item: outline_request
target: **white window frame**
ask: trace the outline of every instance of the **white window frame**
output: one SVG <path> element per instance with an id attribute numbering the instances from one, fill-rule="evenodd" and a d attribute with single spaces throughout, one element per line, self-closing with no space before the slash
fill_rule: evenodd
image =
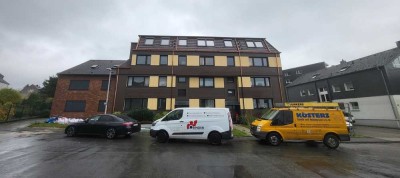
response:
<path id="1" fill-rule="evenodd" d="M 181 46 L 187 46 L 187 40 L 185 39 L 181 39 L 178 41 L 178 45 Z"/>
<path id="2" fill-rule="evenodd" d="M 287 79 L 286 82 L 286 84 L 288 84 L 292 83 L 290 79 Z"/>
<path id="3" fill-rule="evenodd" d="M 346 91 L 353 91 L 354 90 L 354 86 L 352 82 L 348 82 L 344 83 L 345 92 Z M 348 88 L 350 87 L 346 84 L 351 84 L 352 88 Z"/>
<path id="4" fill-rule="evenodd" d="M 301 70 L 297 70 L 296 73 L 297 74 L 299 75 L 302 74 Z"/>
<path id="5" fill-rule="evenodd" d="M 170 40 L 168 39 L 161 39 L 161 44 L 159 45 L 164 46 L 168 46 L 170 44 Z"/>
<path id="6" fill-rule="evenodd" d="M 233 47 L 233 43 L 232 40 L 224 40 L 224 46 L 227 47 Z M 227 45 L 227 43 L 229 44 L 231 45 Z"/>
<path id="7" fill-rule="evenodd" d="M 301 90 L 300 93 L 301 98 L 302 97 L 306 96 L 306 91 L 305 90 Z"/>
<path id="8" fill-rule="evenodd" d="M 146 38 L 144 44 L 145 45 L 153 45 L 154 43 L 154 39 L 152 38 Z"/>
<path id="9" fill-rule="evenodd" d="M 392 63 L 394 68 L 400 68 L 400 55 L 398 58 L 394 59 Z"/>
<path id="10" fill-rule="evenodd" d="M 341 92 L 340 86 L 338 85 L 332 85 L 332 90 L 334 93 L 338 93 Z M 336 90 L 335 86 L 336 87 L 340 88 L 338 89 L 340 90 Z"/>
<path id="11" fill-rule="evenodd" d="M 360 110 L 359 103 L 357 102 L 353 102 L 349 102 L 351 106 L 351 109 L 354 111 L 359 111 Z M 356 103 L 357 103 L 357 107 L 356 108 L 354 107 Z"/>
<path id="12" fill-rule="evenodd" d="M 315 94 L 311 92 L 311 90 L 307 90 L 308 96 L 313 96 Z"/>

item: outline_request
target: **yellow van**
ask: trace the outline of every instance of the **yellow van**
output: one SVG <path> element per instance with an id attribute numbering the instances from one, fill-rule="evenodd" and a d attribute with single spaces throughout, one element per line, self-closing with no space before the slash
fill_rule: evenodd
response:
<path id="1" fill-rule="evenodd" d="M 338 103 L 285 103 L 284 107 L 280 108 L 274 108 L 252 123 L 251 130 L 252 135 L 260 139 L 266 139 L 271 145 L 276 146 L 285 141 L 293 140 L 316 141 L 322 141 L 328 148 L 335 149 L 338 147 L 341 141 L 350 141 L 350 138 L 343 113 L 340 109 Z"/>

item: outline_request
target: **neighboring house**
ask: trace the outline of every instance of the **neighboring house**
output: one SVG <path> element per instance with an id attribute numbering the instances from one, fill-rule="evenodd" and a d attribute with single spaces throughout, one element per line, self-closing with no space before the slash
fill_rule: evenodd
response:
<path id="1" fill-rule="evenodd" d="M 9 84 L 8 82 L 4 80 L 4 77 L 1 73 L 0 75 L 0 89 L 5 88 L 6 88 L 10 85 Z"/>
<path id="2" fill-rule="evenodd" d="M 121 65 L 115 70 L 117 76 L 113 75 L 113 82 L 117 79 L 116 85 L 112 83 L 109 107 L 109 112 L 120 111 L 126 111 L 137 108 L 147 108 L 154 111 L 167 111 L 179 107 L 225 107 L 230 108 L 234 116 L 244 111 L 256 110 L 273 107 L 274 103 L 280 103 L 285 101 L 280 56 L 280 52 L 263 38 L 208 37 L 182 36 L 144 36 L 139 36 L 139 42 L 131 44 L 130 56 L 129 60 L 114 62 Z M 96 63 L 89 61 L 59 74 L 59 79 L 55 98 L 53 102 L 52 115 L 63 115 L 69 117 L 84 117 L 98 113 L 97 104 L 105 99 L 105 93 L 100 90 L 101 81 L 107 80 L 108 70 L 98 74 L 90 73 L 90 66 Z M 78 89 L 69 89 L 73 80 Z M 68 106 L 73 106 L 74 113 Z M 80 70 L 72 70 L 76 68 Z"/>
<path id="3" fill-rule="evenodd" d="M 325 69 L 327 65 L 325 62 L 318 62 L 320 63 L 316 63 L 308 65 L 292 68 L 284 70 L 283 70 L 285 86 L 286 86 L 294 81 L 301 76 L 307 73 L 316 71 L 321 69 Z"/>
<path id="4" fill-rule="evenodd" d="M 110 71 L 106 68 L 112 68 L 126 61 L 122 60 L 90 60 L 79 65 L 59 73 L 58 74 L 58 78 L 56 90 L 52 105 L 51 113 L 52 117 L 56 115 L 61 116 L 79 118 L 85 118 L 92 115 L 104 113 L 105 108 L 104 104 L 106 100 L 109 75 Z M 111 78 L 109 98 L 108 112 L 112 112 L 113 99 L 115 95 L 115 71 L 114 71 Z"/>
<path id="5" fill-rule="evenodd" d="M 321 101 L 320 102 L 332 101 L 337 102 L 343 102 L 356 118 L 358 124 L 392 127 L 400 127 L 399 119 L 400 105 L 400 40 L 395 48 L 388 50 L 348 62 L 342 60 L 339 65 L 334 66 L 306 74 L 297 79 L 287 86 L 287 90 L 288 100 L 292 102 Z"/>
<path id="6" fill-rule="evenodd" d="M 33 85 L 27 85 L 20 91 L 21 95 L 25 98 L 29 97 L 32 93 L 35 93 L 39 91 L 40 87 L 39 85 L 35 85 L 31 84 Z"/>

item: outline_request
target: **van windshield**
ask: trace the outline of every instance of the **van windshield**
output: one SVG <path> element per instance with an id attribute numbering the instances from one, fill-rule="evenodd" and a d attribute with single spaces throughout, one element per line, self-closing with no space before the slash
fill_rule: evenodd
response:
<path id="1" fill-rule="evenodd" d="M 277 110 L 271 110 L 273 109 L 270 110 L 261 117 L 261 119 L 268 120 L 274 118 L 275 116 L 279 111 Z"/>

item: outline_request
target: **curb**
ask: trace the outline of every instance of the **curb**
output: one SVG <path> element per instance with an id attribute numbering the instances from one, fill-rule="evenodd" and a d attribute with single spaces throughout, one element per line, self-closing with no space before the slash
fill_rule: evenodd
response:
<path id="1" fill-rule="evenodd" d="M 4 121 L 0 121 L 0 124 L 7 123 L 15 122 L 20 121 L 28 120 L 33 119 L 42 119 L 40 118 L 27 118 L 23 119 L 12 120 Z M 45 119 L 44 117 L 43 119 Z"/>

